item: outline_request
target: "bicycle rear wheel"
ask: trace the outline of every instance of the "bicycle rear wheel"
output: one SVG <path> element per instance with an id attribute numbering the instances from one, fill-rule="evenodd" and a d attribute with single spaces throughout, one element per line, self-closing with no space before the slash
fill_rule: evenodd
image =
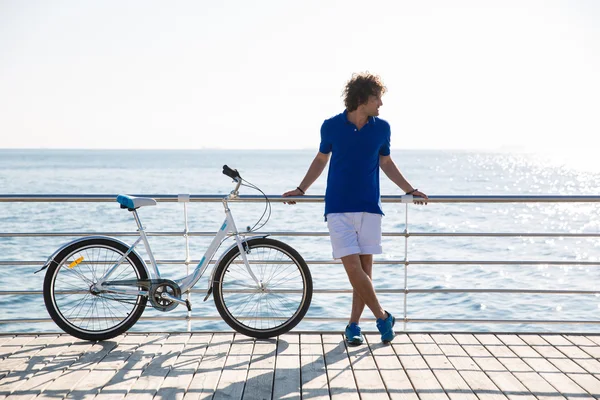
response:
<path id="1" fill-rule="evenodd" d="M 247 241 L 245 245 L 247 249 L 246 254 L 251 269 L 262 285 L 258 286 L 249 273 L 236 246 L 226 254 L 216 268 L 213 283 L 214 299 L 216 307 L 224 321 L 236 331 L 255 338 L 267 338 L 284 334 L 296 326 L 305 315 L 310 305 L 313 287 L 311 275 L 307 265 L 298 252 L 288 245 L 272 239 L 258 238 Z"/>
<path id="2" fill-rule="evenodd" d="M 96 238 L 79 241 L 68 246 L 57 255 L 49 266 L 44 281 L 44 299 L 47 310 L 54 321 L 60 328 L 71 335 L 84 340 L 106 340 L 122 334 L 137 322 L 144 310 L 147 300 L 147 296 L 96 292 L 92 288 L 95 282 L 107 272 L 128 250 L 127 246 L 111 238 Z M 111 280 L 134 280 L 147 279 L 147 274 L 142 262 L 135 253 L 130 253 L 117 268 L 111 276 Z"/>

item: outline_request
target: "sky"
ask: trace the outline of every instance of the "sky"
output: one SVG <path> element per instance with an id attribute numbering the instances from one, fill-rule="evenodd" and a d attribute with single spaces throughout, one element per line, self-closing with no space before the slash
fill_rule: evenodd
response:
<path id="1" fill-rule="evenodd" d="M 527 149 L 546 148 L 573 153 L 588 150 L 600 133 L 600 0 L 520 0 L 336 1 L 326 0 L 122 1 L 0 0 L 0 148 L 169 149 L 318 149 L 320 127 L 323 120 L 343 111 L 342 89 L 354 72 L 368 71 L 380 75 L 387 88 L 380 114 L 392 126 L 392 149 Z"/>

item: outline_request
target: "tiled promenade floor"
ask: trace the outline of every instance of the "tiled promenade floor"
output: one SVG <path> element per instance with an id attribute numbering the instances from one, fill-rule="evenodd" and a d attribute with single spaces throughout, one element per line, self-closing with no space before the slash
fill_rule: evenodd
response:
<path id="1" fill-rule="evenodd" d="M 367 344 L 351 348 L 344 343 L 342 334 L 292 333 L 270 340 L 256 340 L 233 333 L 160 333 L 145 334 L 129 333 L 109 341 L 97 343 L 81 341 L 65 334 L 15 335 L 0 336 L 0 399 L 228 399 L 461 399 L 600 399 L 600 336 L 590 335 L 533 334 L 399 334 L 390 346 L 381 344 L 378 335 L 366 334 Z"/>

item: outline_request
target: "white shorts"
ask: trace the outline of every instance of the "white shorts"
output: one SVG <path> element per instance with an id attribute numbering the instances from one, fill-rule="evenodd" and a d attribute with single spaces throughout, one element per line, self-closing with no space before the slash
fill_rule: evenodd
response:
<path id="1" fill-rule="evenodd" d="M 382 215 L 373 213 L 361 212 L 351 212 L 347 213 L 331 213 L 326 216 L 332 247 L 334 260 L 342 257 L 354 254 L 382 254 L 381 237 L 382 237 L 381 224 Z"/>

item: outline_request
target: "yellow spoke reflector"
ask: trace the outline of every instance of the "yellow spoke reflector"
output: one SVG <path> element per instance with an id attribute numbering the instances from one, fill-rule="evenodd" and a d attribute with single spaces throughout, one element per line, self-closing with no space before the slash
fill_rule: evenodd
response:
<path id="1" fill-rule="evenodd" d="M 84 260 L 84 257 L 80 257 L 68 265 L 68 268 L 73 268 L 79 264 Z"/>

